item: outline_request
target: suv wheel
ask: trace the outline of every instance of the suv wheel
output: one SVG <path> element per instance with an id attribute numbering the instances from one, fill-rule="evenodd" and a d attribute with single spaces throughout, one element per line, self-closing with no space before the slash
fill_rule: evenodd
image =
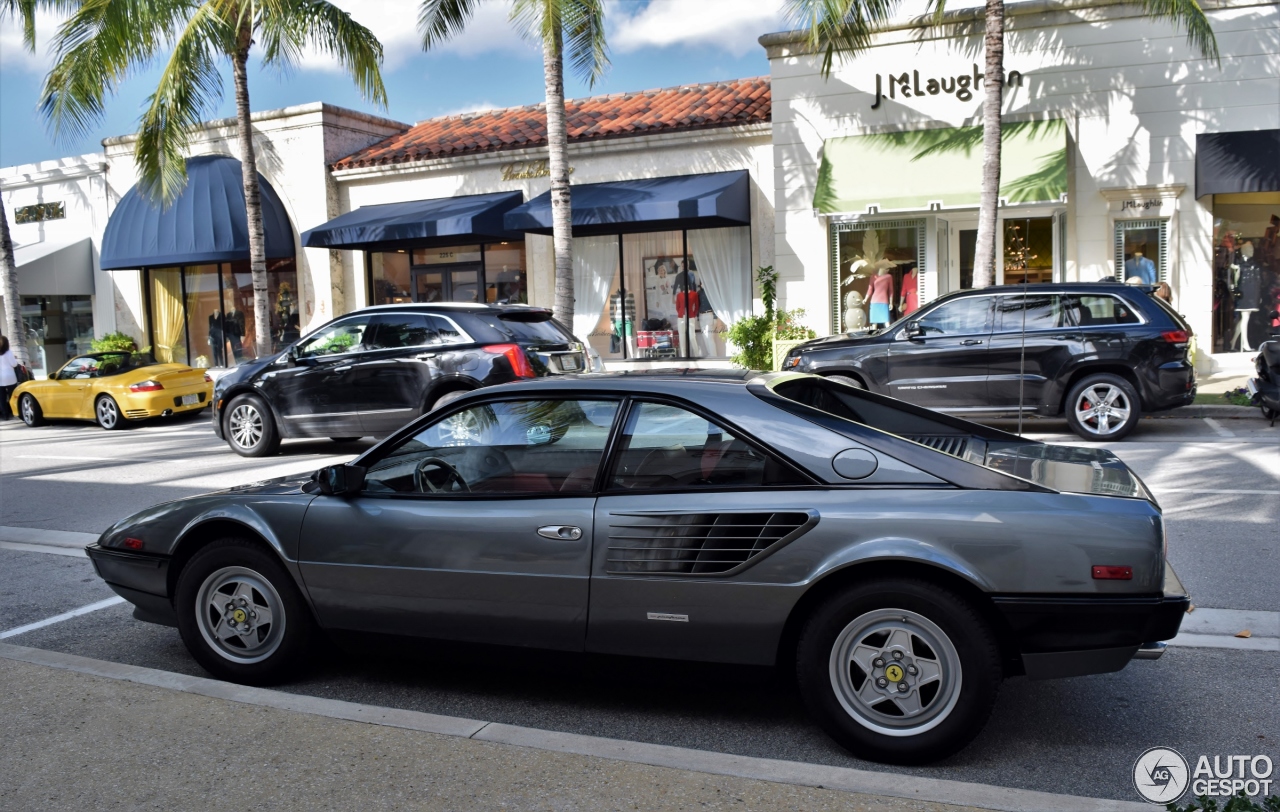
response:
<path id="1" fill-rule="evenodd" d="M 858 757 L 879 762 L 917 765 L 943 758 L 963 748 L 983 729 L 992 711 L 1002 678 L 998 645 L 988 625 L 967 601 L 946 589 L 922 581 L 895 579 L 863 583 L 836 595 L 817 608 L 804 627 L 797 650 L 797 675 L 802 696 L 811 714 L 834 739 Z"/>
<path id="2" fill-rule="evenodd" d="M 1065 411 L 1067 420 L 1072 430 L 1081 437 L 1088 440 L 1119 440 L 1128 435 L 1135 427 L 1141 416 L 1139 396 L 1131 383 L 1118 375 L 1102 373 L 1087 376 L 1075 384 L 1068 394 Z"/>
<path id="3" fill-rule="evenodd" d="M 262 400 L 254 395 L 245 394 L 237 397 L 227 406 L 224 427 L 224 435 L 232 449 L 238 454 L 248 457 L 259 457 L 273 455 L 279 450 L 280 439 L 271 412 Z"/>

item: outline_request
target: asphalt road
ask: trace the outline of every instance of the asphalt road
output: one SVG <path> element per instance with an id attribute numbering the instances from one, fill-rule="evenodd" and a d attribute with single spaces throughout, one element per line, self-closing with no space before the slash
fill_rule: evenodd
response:
<path id="1" fill-rule="evenodd" d="M 881 770 L 1079 795 L 1134 800 L 1130 770 L 1137 755 L 1152 745 L 1173 746 L 1185 754 L 1265 753 L 1280 762 L 1280 657 L 1270 652 L 1174 647 L 1158 662 L 1135 662 L 1117 674 L 1038 683 L 1016 678 L 1006 683 L 990 724 L 971 747 L 944 763 L 914 770 L 861 763 L 837 747 L 807 719 L 787 675 L 775 671 L 438 645 L 373 654 L 331 648 L 321 653 L 311 675 L 284 690 L 333 698 L 556 730 L 759 756 Z M 162 501 L 262 478 L 311 469 L 358 454 L 368 443 L 337 444 L 327 441 L 285 443 L 283 455 L 263 461 L 235 457 L 198 418 L 109 432 L 68 423 L 33 431 L 14 424 L 0 425 L 0 525 L 95 533 L 134 510 Z M 1280 517 L 1280 428 L 1270 430 L 1262 420 L 1150 420 L 1114 449 L 1142 475 L 1165 507 L 1171 559 L 1201 607 L 1280 610 L 1276 580 Z M 202 673 L 187 654 L 175 630 L 134 621 L 124 604 L 10 638 L 7 642 L 192 674 Z M 111 597 L 86 559 L 0 548 L 0 631 Z M 1036 421 L 1026 433 L 1052 441 L 1077 442 L 1059 421 Z"/>

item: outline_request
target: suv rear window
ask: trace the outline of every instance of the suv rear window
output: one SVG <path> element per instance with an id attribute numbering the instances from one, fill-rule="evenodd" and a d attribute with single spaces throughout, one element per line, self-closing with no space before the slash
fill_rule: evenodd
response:
<path id="1" fill-rule="evenodd" d="M 522 318 L 518 320 L 501 318 L 500 314 L 482 313 L 477 315 L 484 323 L 496 330 L 509 340 L 522 343 L 532 343 L 536 344 L 555 343 L 561 344 L 575 341 L 571 332 L 565 329 L 557 322 L 550 318 L 539 321 L 529 321 Z"/>
<path id="2" fill-rule="evenodd" d="M 1149 298 L 1154 303 L 1170 317 L 1178 327 L 1190 333 L 1191 327 L 1181 314 L 1177 313 L 1170 304 L 1159 297 L 1152 294 Z"/>
<path id="3" fill-rule="evenodd" d="M 1064 303 L 1068 314 L 1076 326 L 1117 325 L 1138 324 L 1142 321 L 1129 304 L 1114 296 L 1102 294 L 1091 295 L 1087 294 L 1073 294 L 1064 297 Z"/>

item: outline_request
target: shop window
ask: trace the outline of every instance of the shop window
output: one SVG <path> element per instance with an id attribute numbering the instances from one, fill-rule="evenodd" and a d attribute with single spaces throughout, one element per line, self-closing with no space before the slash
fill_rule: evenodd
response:
<path id="1" fill-rule="evenodd" d="M 524 303 L 528 301 L 524 241 L 513 241 L 480 245 L 436 247 L 369 253 L 369 300 L 371 304 L 396 304 L 410 302 L 451 302 Z"/>
<path id="2" fill-rule="evenodd" d="M 1166 280 L 1168 257 L 1168 219 L 1150 219 L 1144 220 L 1116 221 L 1114 237 L 1114 257 L 1117 281 L 1136 280 L 1142 284 L 1155 284 Z"/>
<path id="3" fill-rule="evenodd" d="M 57 369 L 74 356 L 90 352 L 93 335 L 92 301 L 90 296 L 20 296 L 19 300 L 28 356 L 33 373 L 40 378 Z"/>
<path id="4" fill-rule="evenodd" d="M 412 301 L 411 287 L 410 256 L 406 250 L 390 252 L 375 252 L 371 254 L 370 265 L 371 280 L 370 303 L 375 305 L 404 303 Z"/>
<path id="5" fill-rule="evenodd" d="M 1280 193 L 1215 195 L 1213 199 L 1214 228 L 1213 233 L 1214 263 L 1213 299 L 1213 351 L 1218 352 L 1247 352 L 1256 349 L 1280 324 L 1276 313 L 1280 306 Z"/>
<path id="6" fill-rule="evenodd" d="M 485 246 L 484 255 L 485 302 L 505 304 L 527 304 L 528 296 L 524 242 L 504 242 Z"/>
<path id="7" fill-rule="evenodd" d="M 1044 283 L 1053 282 L 1053 217 L 1032 217 L 1028 218 L 1003 218 L 1004 239 L 1003 252 L 1004 273 L 1003 284 Z"/>
<path id="8" fill-rule="evenodd" d="M 151 337 L 152 355 L 161 363 L 184 363 L 188 362 L 185 314 L 182 290 L 182 271 L 179 267 L 149 270 L 150 283 Z"/>
<path id="9" fill-rule="evenodd" d="M 919 277 L 924 268 L 924 219 L 874 222 L 839 223 L 832 226 L 833 278 L 832 289 L 838 292 L 833 303 L 833 321 L 840 333 L 886 325 L 919 307 Z"/>
<path id="10" fill-rule="evenodd" d="M 233 350 L 228 354 L 228 340 L 243 328 L 243 320 L 238 313 L 224 317 L 220 284 L 220 269 L 218 265 L 188 266 L 183 269 L 184 296 L 191 355 L 190 365 L 198 368 L 234 366 L 243 358 L 242 344 L 237 336 L 234 341 Z"/>

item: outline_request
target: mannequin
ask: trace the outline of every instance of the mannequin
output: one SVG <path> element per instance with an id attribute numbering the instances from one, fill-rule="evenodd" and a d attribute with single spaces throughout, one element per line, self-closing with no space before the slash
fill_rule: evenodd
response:
<path id="1" fill-rule="evenodd" d="M 919 307 L 918 298 L 918 276 L 917 267 L 913 262 L 903 276 L 901 287 L 900 314 L 904 317 L 916 311 Z"/>
<path id="2" fill-rule="evenodd" d="M 223 315 L 219 309 L 215 309 L 208 318 L 208 342 L 210 347 L 213 367 L 220 368 L 225 366 L 225 342 L 223 328 Z"/>
<path id="3" fill-rule="evenodd" d="M 699 343 L 694 341 L 700 309 L 699 294 L 700 285 L 693 271 L 693 264 L 690 259 L 687 269 L 677 273 L 673 280 L 674 304 L 677 318 L 679 334 L 681 343 L 688 342 L 686 354 L 700 356 L 705 355 Z"/>
<path id="4" fill-rule="evenodd" d="M 1131 258 L 1125 261 L 1123 277 L 1127 280 L 1135 276 L 1141 278 L 1143 284 L 1154 285 L 1156 281 L 1156 270 L 1153 261 L 1145 256 L 1145 245 L 1137 248 L 1132 254 Z"/>
<path id="5" fill-rule="evenodd" d="M 243 352 L 241 339 L 245 332 L 245 321 L 244 314 L 238 310 L 233 297 L 230 309 L 224 316 L 224 331 L 231 349 L 230 359 L 236 364 L 240 364 L 243 359 Z"/>
<path id="6" fill-rule="evenodd" d="M 625 300 L 620 293 L 616 292 L 610 296 L 610 317 L 614 330 L 614 334 L 620 338 L 625 337 L 626 344 L 629 351 L 627 356 L 632 358 L 636 357 L 635 330 L 636 306 L 634 294 L 630 292 L 626 293 Z"/>
<path id="7" fill-rule="evenodd" d="M 868 296 L 870 303 L 869 323 L 873 326 L 886 327 L 890 322 L 890 305 L 893 295 L 893 279 L 889 272 L 889 267 L 893 264 L 886 260 L 882 260 L 877 266 L 876 275 L 871 278 L 868 287 Z"/>
<path id="8" fill-rule="evenodd" d="M 698 319 L 700 331 L 699 336 L 703 357 L 714 355 L 716 350 L 713 334 L 713 328 L 716 317 L 714 310 L 703 286 L 700 283 L 697 289 L 699 306 L 698 313 Z"/>
<path id="9" fill-rule="evenodd" d="M 851 291 L 845 295 L 845 308 L 843 316 L 845 332 L 851 332 L 864 329 L 868 326 L 866 313 L 863 309 L 863 296 L 857 291 Z"/>
<path id="10" fill-rule="evenodd" d="M 1254 260 L 1255 249 L 1252 240 L 1243 243 L 1240 247 L 1236 286 L 1238 297 L 1237 318 L 1232 343 L 1233 347 L 1238 343 L 1240 351 L 1248 352 L 1254 349 L 1249 338 L 1249 322 L 1260 306 L 1262 288 L 1261 269 Z"/>

